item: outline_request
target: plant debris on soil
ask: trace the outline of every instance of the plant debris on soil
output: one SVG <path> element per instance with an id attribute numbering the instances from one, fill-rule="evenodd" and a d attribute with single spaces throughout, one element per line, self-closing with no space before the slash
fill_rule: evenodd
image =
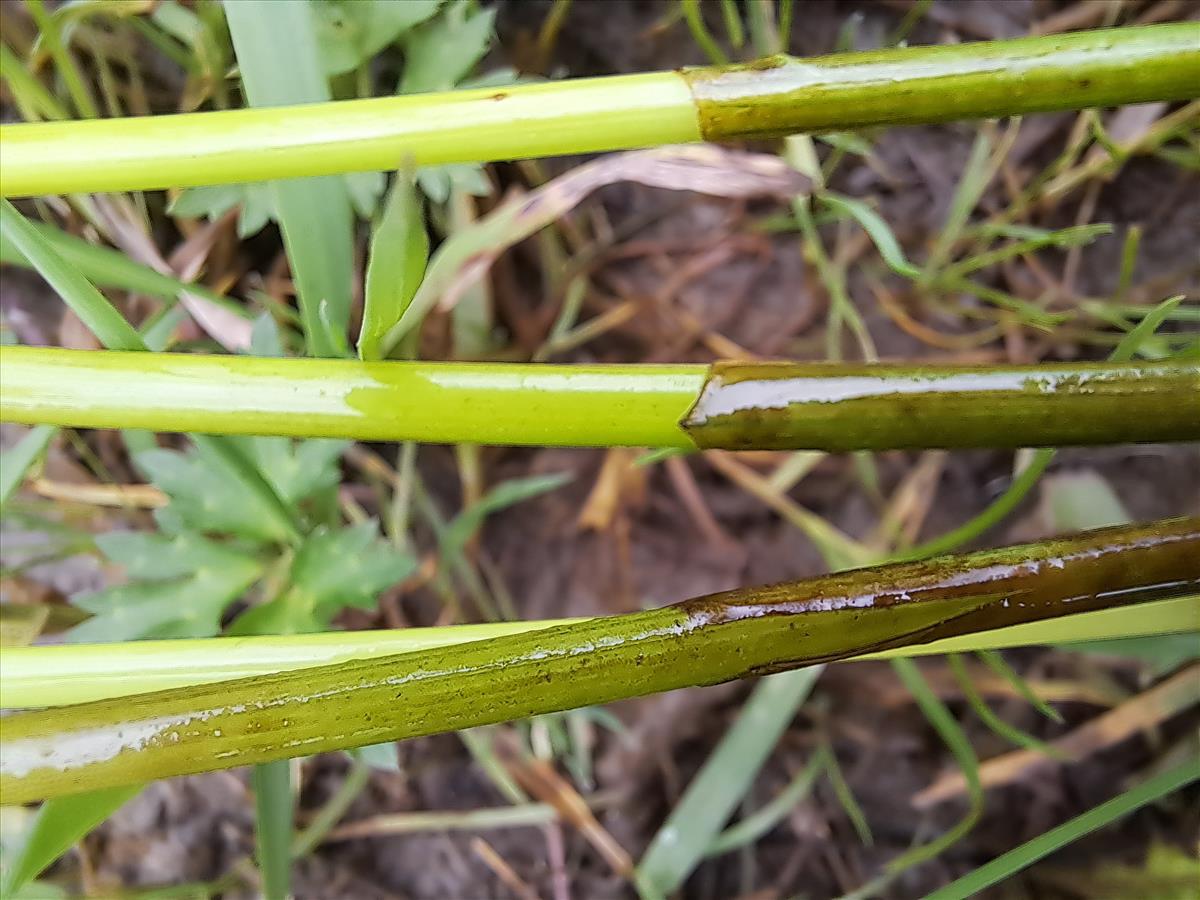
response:
<path id="1" fill-rule="evenodd" d="M 472 470 L 451 447 L 421 447 L 416 464 L 427 500 L 447 519 L 491 485 L 534 474 L 571 473 L 567 485 L 493 514 L 463 552 L 494 596 L 526 619 L 620 613 L 733 587 L 815 575 L 829 568 L 811 540 L 778 507 L 804 509 L 867 546 L 879 546 L 890 521 L 910 546 L 949 531 L 988 506 L 1012 481 L 1014 454 L 990 451 L 826 455 L 788 479 L 792 453 L 743 453 L 643 462 L 635 451 L 480 448 Z M 375 769 L 340 821 L 364 837 L 328 839 L 294 865 L 297 898 L 625 898 L 636 894 L 620 855 L 636 862 L 733 719 L 752 685 L 739 683 L 626 701 L 604 711 L 487 728 L 474 735 L 512 780 L 507 793 L 453 733 L 397 744 L 395 768 Z M 531 236 L 497 258 L 487 277 L 503 345 L 492 357 L 570 362 L 706 362 L 721 356 L 825 358 L 831 345 L 848 360 L 862 357 L 850 333 L 829 342 L 830 289 L 782 203 L 770 199 L 722 198 L 622 182 L 604 185 L 563 215 L 550 237 Z M 993 150 L 1010 142 L 970 219 L 1053 228 L 1111 222 L 1112 231 L 1080 247 L 1047 247 L 982 268 L 969 277 L 992 289 L 1064 313 L 1101 297 L 1144 308 L 1172 295 L 1200 296 L 1200 176 L 1160 155 L 1134 152 L 1119 165 L 1096 165 L 1076 186 L 1015 203 L 1049 166 L 1061 177 L 1100 157 L 1059 158 L 1085 136 L 1093 113 L 1056 113 L 1010 122 L 913 127 L 868 135 L 867 154 L 818 143 L 822 159 L 841 154 L 827 186 L 875 207 L 911 260 L 924 260 L 939 241 L 981 129 Z M 876 878 L 891 859 L 953 826 L 967 809 L 961 790 L 936 793 L 958 770 L 950 753 L 885 662 L 829 666 L 742 802 L 748 812 L 777 796 L 822 745 L 831 747 L 874 840 L 862 841 L 842 799 L 825 778 L 771 830 L 747 847 L 702 861 L 679 894 L 697 900 L 841 896 Z M 1112 741 L 1088 724 L 1137 705 L 1159 672 L 1137 659 L 1030 647 L 1005 656 L 1063 717 L 1053 723 L 983 665 L 969 660 L 976 687 L 1002 719 L 1041 740 L 1070 742 L 1072 757 L 998 775 L 979 825 L 940 857 L 902 873 L 880 895 L 916 898 L 1113 795 L 1173 754 L 1194 753 L 1200 705 L 1148 711 Z M 92 896 L 159 885 L 197 883 L 226 898 L 255 894 L 252 804 L 244 771 L 237 770 L 153 784 L 61 861 L 48 877 Z M 821 239 L 881 359 L 1026 362 L 1105 358 L 1105 323 L 1081 317 L 1041 330 L 960 289 L 927 294 L 886 267 L 861 227 L 848 221 L 819 223 Z M 553 44 L 538 44 L 551 2 L 497 3 L 497 41 L 487 61 L 570 77 L 658 70 L 707 61 L 669 3 L 648 0 L 575 0 Z M 1091 501 L 1072 519 L 1060 501 L 1077 479 L 1132 520 L 1200 513 L 1200 450 L 1193 445 L 1062 450 L 1034 494 L 972 548 L 1029 540 L 1093 524 Z M 1154 860 L 1196 853 L 1200 793 L 1194 787 L 1074 844 L 996 890 L 995 897 L 1095 897 Z M 912 25 L 910 43 L 997 39 L 1048 30 L 1200 15 L 1194 2 L 936 2 Z M 796 55 L 884 45 L 916 5 L 908 0 L 795 3 L 790 47 Z M 206 284 L 243 282 L 282 299 L 289 288 L 276 229 L 240 243 L 226 215 L 206 244 Z M 95 345 L 37 277 L 6 267 L 0 296 L 5 322 L 26 344 Z M 452 617 L 428 565 L 384 596 L 377 611 L 348 610 L 337 623 L 348 629 L 443 624 Z M 113 574 L 86 555 L 4 576 L 5 595 L 41 591 L 54 601 L 106 583 Z M 1019 751 L 979 721 L 944 659 L 919 664 L 986 761 Z M 299 762 L 298 825 L 310 820 L 338 791 L 354 763 L 336 753 Z M 58 444 L 26 496 L 45 495 L 45 484 L 91 482 L 76 443 Z M 559 159 L 491 167 L 499 186 L 530 191 L 583 160 Z M 472 827 L 472 813 L 509 807 L 513 792 L 552 810 L 544 822 L 508 827 Z M 352 454 L 344 465 L 341 495 L 374 516 L 384 515 L 370 469 Z M 1096 113 L 1129 146 L 1175 107 Z M 138 481 L 116 436 L 87 432 L 85 446 L 121 484 Z M 93 531 L 152 527 L 147 512 L 69 507 Z M 444 358 L 452 345 L 449 310 L 435 310 L 423 335 L 425 357 Z M 576 276 L 586 276 L 576 325 L 556 332 L 554 325 Z M 1122 254 L 1131 229 L 1141 229 L 1131 281 L 1122 285 Z M 746 473 L 774 479 L 771 506 L 745 488 Z M 179 78 L 150 72 L 166 111 Z M 362 456 L 395 464 L 397 447 L 372 444 Z M 414 532 L 428 563 L 438 543 L 423 525 Z M 417 828 L 405 815 L 445 813 L 437 827 Z M 705 3 L 705 20 L 722 35 L 720 6 Z M 183 240 L 163 215 L 160 247 Z M 9 528 L 4 557 L 19 556 L 20 531 Z M 482 213 L 502 202 L 499 192 L 478 202 Z M 479 618 L 464 590 L 461 618 Z M 1169 677 L 1200 680 L 1195 664 Z M 1196 319 L 1170 323 L 1175 331 L 1197 330 Z"/>

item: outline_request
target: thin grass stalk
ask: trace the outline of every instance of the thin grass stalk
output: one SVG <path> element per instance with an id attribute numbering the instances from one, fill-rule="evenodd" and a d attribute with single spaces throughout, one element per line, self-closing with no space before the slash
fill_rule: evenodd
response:
<path id="1" fill-rule="evenodd" d="M 82 122 L 36 123 L 0 126 L 0 190 L 6 196 L 146 189 L 298 177 L 364 170 L 392 170 L 406 155 L 419 165 L 529 158 L 676 143 L 1016 115 L 1039 111 L 1194 98 L 1200 94 L 1200 25 L 1189 22 L 956 45 L 909 47 L 799 59 L 779 55 L 752 64 L 308 105 L 284 109 L 254 109 Z"/>
<path id="2" fill-rule="evenodd" d="M 856 450 L 863 449 L 1050 446 L 1200 440 L 1200 360 L 975 367 L 949 366 L 719 363 L 714 365 L 531 365 L 492 363 L 378 362 L 140 353 L 103 353 L 46 348 L 4 347 L 0 349 L 0 420 L 29 424 L 374 440 L 547 446 L 639 446 L 680 448 Z"/>
<path id="3" fill-rule="evenodd" d="M 1200 587 L 1200 517 L 1089 532 L 1076 537 L 956 557 L 864 569 L 768 587 L 733 590 L 658 609 L 426 651 L 12 715 L 0 735 L 0 795 L 10 804 L 89 790 L 455 730 L 694 685 L 704 685 L 1006 626 L 1195 593 Z"/>

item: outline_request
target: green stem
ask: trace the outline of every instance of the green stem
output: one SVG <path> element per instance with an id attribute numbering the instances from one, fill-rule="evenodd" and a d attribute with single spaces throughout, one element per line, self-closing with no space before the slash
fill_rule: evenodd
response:
<path id="1" fill-rule="evenodd" d="M 10 709 L 60 706 L 347 662 L 415 652 L 584 622 L 588 619 L 559 619 L 402 629 L 225 638 L 159 640 L 4 648 L 4 667 L 0 677 L 0 708 Z M 1075 614 L 1052 620 L 1017 625 L 857 656 L 851 659 L 881 659 L 949 653 L 1184 633 L 1200 630 L 1200 596 L 1187 596 L 1128 607 Z"/>
<path id="2" fill-rule="evenodd" d="M 103 353 L 46 348 L 0 347 L 0 420 L 29 424 L 374 440 L 523 445 L 849 450 L 921 447 L 1004 447 L 1200 440 L 1200 362 L 1078 363 L 988 367 L 796 364 L 570 366 L 487 363 L 376 362 L 140 353 Z"/>
<path id="3" fill-rule="evenodd" d="M 688 686 L 709 684 L 1011 625 L 1193 593 L 1200 587 L 1200 517 L 1089 532 L 1081 536 L 956 557 L 858 570 L 801 581 L 707 596 L 669 607 L 444 648 L 27 713 L 8 716 L 0 740 L 0 790 L 6 803 L 16 804 L 69 793 L 456 730 Z"/>
<path id="4" fill-rule="evenodd" d="M 1194 98 L 1200 91 L 1200 25 L 1189 22 L 956 45 L 900 48 L 804 59 L 774 57 L 753 64 L 472 90 L 315 104 L 287 109 L 253 109 L 85 122 L 17 124 L 0 127 L 0 191 L 9 196 L 160 188 L 392 169 L 407 155 L 418 165 L 484 161 L 603 151 L 660 144 L 1016 115 L 1038 111 Z"/>

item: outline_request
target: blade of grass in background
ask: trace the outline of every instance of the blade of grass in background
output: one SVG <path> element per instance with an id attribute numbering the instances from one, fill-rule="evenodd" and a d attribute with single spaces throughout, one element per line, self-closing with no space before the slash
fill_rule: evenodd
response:
<path id="1" fill-rule="evenodd" d="M 822 749 L 812 754 L 809 760 L 786 787 L 773 798 L 753 813 L 743 818 L 722 832 L 709 846 L 704 853 L 706 857 L 717 856 L 748 845 L 764 836 L 780 823 L 794 808 L 808 796 L 822 770 L 828 763 L 828 754 Z"/>
<path id="2" fill-rule="evenodd" d="M 1138 786 L 1027 842 L 929 895 L 927 900 L 958 900 L 962 898 L 976 896 L 990 886 L 1000 882 L 1066 845 L 1180 789 L 1200 779 L 1200 760 L 1193 759 L 1147 780 Z"/>
<path id="3" fill-rule="evenodd" d="M 353 269 L 353 214 L 344 179 L 328 177 L 272 182 L 272 194 L 296 288 L 310 356 L 337 356 L 342 352 L 349 322 Z M 224 5 L 248 105 L 256 107 L 283 106 L 329 101 L 330 94 L 319 52 L 312 9 L 309 3 L 279 3 L 262 0 L 237 0 Z"/>
<path id="4" fill-rule="evenodd" d="M 256 841 L 258 861 L 263 880 L 263 895 L 271 900 L 290 897 L 291 844 L 292 838 L 293 803 L 290 781 L 291 760 L 280 760 L 255 766 L 252 772 L 252 784 L 255 801 Z"/>
<path id="5" fill-rule="evenodd" d="M 13 446 L 0 453 L 0 510 L 6 504 L 21 482 L 25 473 L 44 452 L 57 430 L 54 426 L 42 425 L 31 429 Z"/>
<path id="6" fill-rule="evenodd" d="M 0 202 L 0 233 L 42 276 L 105 347 L 111 350 L 141 351 L 147 349 L 142 339 L 131 325 L 83 275 L 61 258 L 34 227 L 6 200 Z"/>
<path id="7" fill-rule="evenodd" d="M 956 825 L 928 844 L 914 848 L 889 863 L 884 877 L 889 879 L 905 869 L 930 860 L 961 839 L 972 829 L 982 814 L 984 806 L 983 790 L 979 778 L 979 762 L 970 742 L 950 711 L 932 690 L 914 661 L 907 659 L 892 660 L 893 668 L 918 705 L 929 722 L 941 737 L 953 755 L 967 783 L 969 804 L 967 814 Z"/>
<path id="8" fill-rule="evenodd" d="M 175 301 L 183 290 L 220 305 L 224 309 L 244 317 L 249 317 L 245 305 L 231 301 L 199 284 L 182 281 L 134 261 L 119 250 L 94 244 L 45 223 L 30 221 L 30 226 L 60 258 L 93 284 Z M 36 268 L 4 234 L 0 232 L 0 263 Z"/>
<path id="9" fill-rule="evenodd" d="M 99 110 L 85 79 L 64 39 L 61 19 L 46 9 L 44 0 L 26 0 L 25 6 L 37 26 L 41 42 L 53 59 L 57 73 L 61 78 L 79 115 L 93 119 L 99 116 Z"/>
<path id="10" fill-rule="evenodd" d="M 759 684 L 744 705 L 737 718 L 714 749 L 658 831 L 637 865 L 635 883 L 642 897 L 659 898 L 675 892 L 712 847 L 800 707 L 808 697 L 823 667 L 813 667 L 768 677 Z"/>
<path id="11" fill-rule="evenodd" d="M 142 790 L 141 784 L 111 788 L 49 800 L 40 807 L 26 828 L 20 847 L 14 854 L 0 880 L 0 896 L 12 897 L 31 879 L 35 877 L 87 834 Z"/>

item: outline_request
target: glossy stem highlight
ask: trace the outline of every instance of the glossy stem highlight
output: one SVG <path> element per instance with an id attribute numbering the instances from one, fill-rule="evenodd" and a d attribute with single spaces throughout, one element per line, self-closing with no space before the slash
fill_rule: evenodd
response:
<path id="1" fill-rule="evenodd" d="M 1194 98 L 1200 93 L 1200 25 L 1188 22 L 946 46 L 912 47 L 803 59 L 776 57 L 753 64 L 415 95 L 296 106 L 77 122 L 50 122 L 0 126 L 0 191 L 6 196 L 145 189 L 278 179 L 367 170 L 392 170 L 407 156 L 419 165 L 500 160 L 612 150 L 672 143 L 1012 115 L 1039 111 Z"/>
<path id="2" fill-rule="evenodd" d="M 963 556 L 863 569 L 792 583 L 715 594 L 664 608 L 432 650 L 7 716 L 0 740 L 0 796 L 5 803 L 21 803 L 74 792 L 449 731 L 688 686 L 709 684 L 1025 622 L 1193 593 L 1200 587 L 1200 518 L 1096 531 L 1076 537 Z"/>
<path id="3" fill-rule="evenodd" d="M 1057 446 L 1061 445 L 1200 440 L 1200 361 L 978 367 L 757 363 L 597 366 L 314 360 L 64 350 L 51 348 L 4 347 L 0 349 L 0 419 L 27 424 L 375 440 L 548 446 L 639 446 L 683 448 L 856 450 L 860 449 Z"/>

